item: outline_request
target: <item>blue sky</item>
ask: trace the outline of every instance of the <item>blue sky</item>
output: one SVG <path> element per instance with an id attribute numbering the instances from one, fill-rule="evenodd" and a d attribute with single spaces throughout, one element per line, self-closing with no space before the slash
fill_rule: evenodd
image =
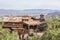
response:
<path id="1" fill-rule="evenodd" d="M 54 10 L 55 9 L 60 10 L 60 0 L 0 0 L 0 9 L 8 9 L 19 10 L 32 9 L 53 9 Z"/>

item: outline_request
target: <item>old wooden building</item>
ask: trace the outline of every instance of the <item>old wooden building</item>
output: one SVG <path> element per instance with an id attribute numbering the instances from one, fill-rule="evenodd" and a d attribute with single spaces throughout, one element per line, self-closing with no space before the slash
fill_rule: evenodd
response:
<path id="1" fill-rule="evenodd" d="M 4 22 L 2 23 L 4 23 L 3 28 L 6 29 L 10 29 L 11 31 L 15 30 L 13 31 L 18 31 L 19 29 L 19 31 L 24 29 L 25 27 L 24 26 L 24 22 L 33 21 L 33 19 L 29 16 L 3 16 L 5 17 L 1 17 L 0 20 L 1 18 L 0 23 Z M 2 18 L 3 18 L 3 19 L 2 20 Z"/>
<path id="2" fill-rule="evenodd" d="M 41 29 L 41 26 L 43 28 L 44 27 L 42 24 L 45 24 L 45 22 L 44 22 L 46 20 L 44 19 L 44 15 L 40 15 L 41 18 L 40 19 L 35 19 L 30 16 L 4 16 L 4 17 L 2 17 L 3 18 L 2 21 L 0 21 L 1 24 L 3 21 L 4 24 L 3 27 L 4 29 L 10 29 L 11 31 L 19 31 L 19 32 L 22 32 L 23 30 L 28 33 L 30 31 L 30 29 L 33 29 L 35 31 L 36 29 Z M 42 25 L 42 26 L 41 25 Z"/>

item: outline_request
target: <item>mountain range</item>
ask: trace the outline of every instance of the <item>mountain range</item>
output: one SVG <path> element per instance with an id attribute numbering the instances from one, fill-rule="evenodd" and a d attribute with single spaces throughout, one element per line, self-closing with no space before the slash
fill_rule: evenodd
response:
<path id="1" fill-rule="evenodd" d="M 15 15 L 13 16 L 19 15 L 17 16 L 26 15 L 39 17 L 40 14 L 49 15 L 47 16 L 54 15 L 59 15 L 60 14 L 60 10 L 56 10 L 46 9 L 35 9 L 23 10 L 10 10 L 0 9 L 0 16 L 7 15 Z"/>

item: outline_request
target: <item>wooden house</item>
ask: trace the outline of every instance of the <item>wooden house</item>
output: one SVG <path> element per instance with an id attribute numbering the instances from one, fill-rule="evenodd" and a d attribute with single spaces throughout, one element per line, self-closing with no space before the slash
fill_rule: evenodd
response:
<path id="1" fill-rule="evenodd" d="M 4 29 L 10 29 L 12 31 L 14 30 L 14 31 L 19 31 L 20 32 L 24 30 L 26 31 L 29 32 L 30 29 L 33 29 L 35 31 L 37 29 L 40 28 L 40 24 L 43 24 L 44 22 L 43 21 L 46 21 L 44 20 L 44 16 L 43 15 L 40 15 L 42 18 L 39 19 L 34 19 L 32 17 L 29 16 L 4 16 L 3 19 L 0 23 L 2 23 L 3 21 L 4 25 L 3 26 Z M 42 20 L 43 20 L 43 21 Z M 42 21 L 42 22 L 41 21 Z"/>
<path id="2" fill-rule="evenodd" d="M 33 19 L 32 20 L 30 16 L 5 16 L 0 18 L 0 19 L 2 19 L 2 20 L 0 20 L 0 22 L 2 24 L 2 22 L 5 24 L 3 26 L 4 29 L 10 29 L 12 31 L 14 30 L 14 31 L 18 31 L 18 30 L 20 31 L 23 30 L 25 28 L 23 27 L 23 22 L 25 21 L 25 22 L 28 22 L 28 21 L 33 21 Z M 3 18 L 3 19 L 2 18 Z"/>

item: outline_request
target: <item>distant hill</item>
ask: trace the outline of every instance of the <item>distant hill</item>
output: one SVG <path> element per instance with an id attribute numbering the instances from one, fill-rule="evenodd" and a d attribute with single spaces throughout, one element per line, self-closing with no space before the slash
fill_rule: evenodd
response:
<path id="1" fill-rule="evenodd" d="M 47 16 L 56 15 L 60 15 L 60 11 L 54 11 L 56 12 L 48 13 Z"/>
<path id="2" fill-rule="evenodd" d="M 35 9 L 23 10 L 8 10 L 0 9 L 0 16 L 3 15 L 15 15 L 13 16 L 19 15 L 17 16 L 22 15 L 26 15 L 40 17 L 38 16 L 42 13 L 46 15 L 49 15 L 47 16 L 54 14 L 52 15 L 56 15 L 60 14 L 60 10 L 56 10 L 44 9 Z"/>

